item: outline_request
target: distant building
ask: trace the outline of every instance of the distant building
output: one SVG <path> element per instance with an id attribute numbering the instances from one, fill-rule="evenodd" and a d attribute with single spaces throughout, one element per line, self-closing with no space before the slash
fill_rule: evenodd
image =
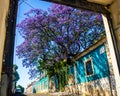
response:
<path id="1" fill-rule="evenodd" d="M 49 85 L 48 81 L 49 81 L 48 77 L 44 74 L 46 74 L 45 71 L 42 75 L 41 73 L 41 76 L 36 80 L 27 86 L 26 91 L 26 93 L 44 93 L 49 91 L 49 86 L 47 85 Z"/>
<path id="2" fill-rule="evenodd" d="M 49 85 L 48 81 L 48 77 L 46 76 L 45 76 L 41 78 L 36 81 L 32 84 L 32 93 L 43 93 L 48 92 L 48 83 Z"/>
<path id="3" fill-rule="evenodd" d="M 27 86 L 26 91 L 27 94 L 32 93 L 33 93 L 32 88 L 32 86 L 34 82 L 33 82 Z"/>

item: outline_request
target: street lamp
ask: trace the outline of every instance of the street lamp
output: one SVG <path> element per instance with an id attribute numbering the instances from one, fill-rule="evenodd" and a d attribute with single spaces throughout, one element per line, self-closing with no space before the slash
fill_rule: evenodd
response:
<path id="1" fill-rule="evenodd" d="M 114 1 L 112 0 L 86 0 L 89 2 L 97 3 L 98 4 L 107 5 L 112 3 Z"/>

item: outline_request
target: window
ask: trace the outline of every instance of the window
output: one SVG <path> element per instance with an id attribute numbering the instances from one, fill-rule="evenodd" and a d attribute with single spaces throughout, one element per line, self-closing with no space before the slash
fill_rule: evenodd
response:
<path id="1" fill-rule="evenodd" d="M 85 61 L 85 67 L 86 75 L 89 76 L 93 75 L 94 73 L 93 65 L 92 58 L 91 58 Z"/>
<path id="2" fill-rule="evenodd" d="M 103 47 L 101 48 L 100 49 L 100 54 L 103 54 L 105 52 L 105 48 Z"/>

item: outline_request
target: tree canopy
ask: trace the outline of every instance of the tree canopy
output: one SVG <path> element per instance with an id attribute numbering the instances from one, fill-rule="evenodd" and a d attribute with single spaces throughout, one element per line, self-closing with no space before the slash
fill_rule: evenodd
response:
<path id="1" fill-rule="evenodd" d="M 17 53 L 18 57 L 23 59 L 22 65 L 30 69 L 29 73 L 31 77 L 38 75 L 37 72 L 38 74 L 40 70 L 40 68 L 38 72 L 37 68 L 39 65 L 43 67 L 41 68 L 46 68 L 46 66 L 52 66 L 55 64 L 60 64 L 59 62 L 66 60 L 67 64 L 70 59 L 74 57 L 77 54 L 81 52 L 93 44 L 97 40 L 101 37 L 101 34 L 104 34 L 104 28 L 101 15 L 98 13 L 88 11 L 70 7 L 64 5 L 52 4 L 50 8 L 46 11 L 45 11 L 41 9 L 32 9 L 24 15 L 28 16 L 23 20 L 17 26 L 21 35 L 24 39 L 24 42 L 17 47 Z"/>
<path id="2" fill-rule="evenodd" d="M 24 87 L 20 85 L 18 85 L 17 84 L 16 89 L 19 88 L 20 88 L 21 92 L 24 93 Z"/>

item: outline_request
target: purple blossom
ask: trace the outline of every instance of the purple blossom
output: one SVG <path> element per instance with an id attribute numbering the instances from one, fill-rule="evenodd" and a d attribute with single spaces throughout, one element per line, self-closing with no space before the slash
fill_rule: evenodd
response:
<path id="1" fill-rule="evenodd" d="M 34 76 L 32 75 L 38 72 L 36 68 L 38 64 L 38 60 L 40 59 L 52 65 L 53 63 L 58 62 L 59 62 L 59 60 L 68 58 L 68 57 L 71 52 L 72 48 L 74 48 L 72 54 L 73 53 L 75 54 L 76 50 L 75 48 L 81 49 L 80 50 L 76 52 L 80 52 L 84 50 L 86 48 L 90 46 L 94 43 L 94 40 L 99 38 L 100 34 L 104 32 L 104 29 L 101 15 L 97 13 L 92 12 L 78 9 L 62 5 L 55 4 L 51 4 L 53 5 L 47 10 L 49 11 L 44 11 L 40 9 L 32 9 L 26 13 L 24 14 L 27 16 L 21 23 L 17 25 L 17 27 L 21 35 L 24 39 L 24 42 L 18 46 L 17 47 L 17 55 L 18 57 L 23 59 L 23 66 L 24 66 L 31 69 L 30 70 L 29 74 L 30 74 L 32 78 Z M 74 44 L 78 44 L 74 46 L 70 46 Z M 76 46 L 78 45 L 79 43 L 79 46 Z"/>

